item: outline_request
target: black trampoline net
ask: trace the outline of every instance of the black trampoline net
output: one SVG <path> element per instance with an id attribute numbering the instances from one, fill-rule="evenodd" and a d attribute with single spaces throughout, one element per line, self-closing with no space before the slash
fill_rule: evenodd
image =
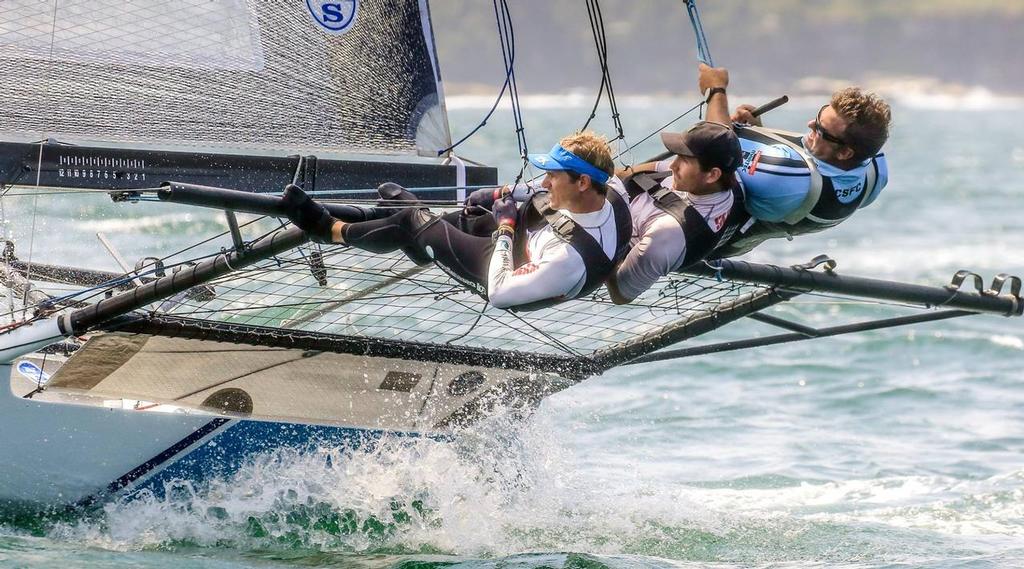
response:
<path id="1" fill-rule="evenodd" d="M 162 303 L 157 313 L 244 328 L 271 337 L 301 332 L 387 343 L 401 343 L 525 353 L 568 358 L 588 358 L 594 354 L 657 337 L 686 326 L 691 320 L 750 308 L 752 301 L 773 295 L 769 287 L 696 276 L 676 275 L 665 278 L 630 305 L 613 305 L 603 288 L 593 295 L 537 311 L 513 312 L 494 308 L 433 266 L 417 267 L 400 254 L 379 255 L 343 246 L 323 246 L 310 244 L 211 283 L 212 291 L 205 289 Z M 676 335 L 671 341 L 685 339 L 686 333 Z"/>

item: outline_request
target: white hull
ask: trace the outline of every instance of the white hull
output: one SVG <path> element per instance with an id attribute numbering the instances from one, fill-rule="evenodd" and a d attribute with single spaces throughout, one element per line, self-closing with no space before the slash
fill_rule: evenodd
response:
<path id="1" fill-rule="evenodd" d="M 0 479 L 0 499 L 49 504 L 73 504 L 104 492 L 107 487 L 146 461 L 210 423 L 214 416 L 192 411 L 168 413 L 133 412 L 70 400 L 61 403 L 20 397 L 9 389 L 2 389 L 0 395 L 0 415 L 4 433 L 0 440 L 0 459 L 3 463 Z M 0 365 L 0 377 L 11 377 L 12 364 Z"/>
<path id="2" fill-rule="evenodd" d="M 491 409 L 488 400 L 518 407 L 530 406 L 540 399 L 541 385 L 552 388 L 547 378 L 537 382 L 488 372 L 490 377 L 471 393 L 453 395 L 451 387 L 465 367 L 432 365 L 436 380 L 401 395 L 386 389 L 367 389 L 363 367 L 343 366 L 317 389 L 303 388 L 310 412 L 306 418 L 295 418 L 295 410 L 304 404 L 293 397 L 277 414 L 222 414 L 191 401 L 165 399 L 163 404 L 57 387 L 36 392 L 36 384 L 18 366 L 31 362 L 40 367 L 59 368 L 51 355 L 45 363 L 37 356 L 29 356 L 13 363 L 0 365 L 0 377 L 8 378 L 9 389 L 0 389 L 0 500 L 46 505 L 85 505 L 108 496 L 147 487 L 161 494 L 164 482 L 179 478 L 199 482 L 212 476 L 229 475 L 252 456 L 284 447 L 312 451 L 319 447 L 358 447 L 385 434 L 434 436 L 452 432 L 459 421 Z M 252 391 L 256 408 L 267 408 L 267 397 L 255 385 L 240 381 L 234 383 Z M 313 400 L 335 402 L 335 418 L 324 418 L 324 405 L 316 406 Z M 383 413 L 375 398 L 387 402 L 389 412 Z M 273 399 L 279 400 L 287 390 L 281 388 Z M 263 386 L 265 391 L 273 392 L 273 386 Z M 377 374 L 386 377 L 384 368 Z"/>

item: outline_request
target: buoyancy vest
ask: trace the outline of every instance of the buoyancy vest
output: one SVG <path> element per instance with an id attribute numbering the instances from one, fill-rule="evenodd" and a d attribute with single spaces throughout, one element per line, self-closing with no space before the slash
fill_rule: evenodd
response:
<path id="1" fill-rule="evenodd" d="M 582 297 L 595 291 L 609 278 L 628 251 L 632 230 L 632 221 L 627 203 L 613 188 L 609 188 L 606 197 L 611 205 L 616 226 L 616 244 L 614 257 L 609 259 L 598 241 L 586 230 L 569 217 L 550 207 L 549 193 L 545 192 L 536 192 L 520 206 L 513 241 L 513 264 L 516 269 L 529 262 L 527 252 L 528 232 L 538 230 L 549 224 L 555 235 L 569 244 L 582 258 L 586 273 L 585 282 L 575 298 Z M 516 306 L 514 310 L 532 310 L 547 307 L 561 302 L 564 298 L 556 297 Z"/>
<path id="2" fill-rule="evenodd" d="M 755 176 L 761 166 L 769 167 L 774 166 L 806 169 L 809 173 L 809 188 L 801 204 L 786 215 L 782 221 L 773 223 L 781 235 L 796 235 L 819 231 L 837 225 L 852 215 L 875 191 L 880 175 L 879 169 L 884 166 L 884 154 L 879 154 L 871 158 L 861 183 L 853 187 L 837 190 L 832 178 L 821 173 L 815 160 L 802 146 L 800 134 L 774 129 L 752 126 L 737 126 L 735 130 L 743 145 L 753 143 L 768 146 L 783 145 L 799 158 L 787 158 L 772 156 L 756 156 L 751 152 L 745 152 L 742 179 L 749 184 L 750 177 Z"/>
<path id="3" fill-rule="evenodd" d="M 634 197 L 639 191 L 649 193 L 656 207 L 676 220 L 683 232 L 685 241 L 684 259 L 677 271 L 682 271 L 703 260 L 721 244 L 725 243 L 749 217 L 743 206 L 743 195 L 738 185 L 734 184 L 730 191 L 733 193 L 733 205 L 723 225 L 717 232 L 713 230 L 704 217 L 683 195 L 662 186 L 662 181 L 671 175 L 671 172 L 650 173 L 644 172 L 629 177 L 625 183 L 628 192 Z"/>

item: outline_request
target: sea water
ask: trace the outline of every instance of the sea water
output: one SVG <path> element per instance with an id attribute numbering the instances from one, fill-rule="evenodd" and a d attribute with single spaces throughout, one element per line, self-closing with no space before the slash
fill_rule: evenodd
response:
<path id="1" fill-rule="evenodd" d="M 340 449 L 266 455 L 232 477 L 200 489 L 181 482 L 164 497 L 108 502 L 87 515 L 42 515 L 12 507 L 0 511 L 0 565 L 34 567 L 340 567 L 417 569 L 422 567 L 623 569 L 693 567 L 1021 567 L 1024 559 L 1024 319 L 980 316 L 616 369 L 548 398 L 526 424 L 496 418 L 450 443 L 395 441 L 366 454 L 342 456 Z M 967 108 L 898 103 L 889 145 L 890 183 L 876 203 L 828 233 L 767 243 L 749 256 L 753 261 L 793 265 L 823 253 L 837 259 L 839 272 L 932 285 L 945 285 L 956 270 L 967 267 L 989 279 L 999 271 L 1023 276 L 1024 145 L 1019 101 Z M 183 246 L 221 228 L 213 215 L 138 203 L 129 215 L 107 206 L 62 212 L 41 206 L 32 222 L 63 236 L 104 233 L 132 259 L 139 243 Z M 542 151 L 585 121 L 590 101 L 559 98 L 529 101 L 524 112 L 530 151 Z M 500 167 L 502 181 L 513 181 L 519 169 L 518 149 L 507 111 L 458 150 L 467 157 Z M 820 327 L 886 314 L 886 308 L 812 295 L 776 313 Z M 691 106 L 683 100 L 633 99 L 623 104 L 627 142 L 633 143 Z M 28 247 L 77 264 L 110 266 L 110 258 L 99 248 L 82 259 L 81 248 L 44 235 Z M 802 131 L 821 101 L 797 100 L 765 117 L 773 125 Z M 478 100 L 453 98 L 448 102 L 454 137 L 469 131 L 487 110 Z M 693 343 L 777 333 L 761 324 L 742 322 Z M 636 162 L 660 151 L 656 136 L 623 157 Z M 613 134 L 608 118 L 598 117 L 596 128 Z M 697 117 L 688 116 L 673 127 L 681 130 Z"/>

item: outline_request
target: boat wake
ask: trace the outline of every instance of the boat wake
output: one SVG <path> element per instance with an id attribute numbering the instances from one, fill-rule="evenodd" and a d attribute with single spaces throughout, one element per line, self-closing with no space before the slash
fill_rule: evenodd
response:
<path id="1" fill-rule="evenodd" d="M 283 450 L 263 455 L 233 475 L 198 488 L 184 481 L 171 481 L 162 497 L 146 492 L 104 504 L 95 514 L 55 523 L 45 537 L 118 551 L 197 550 L 221 557 L 227 550 L 246 555 L 300 551 L 330 555 L 443 556 L 447 559 L 520 559 L 520 552 L 584 552 L 604 561 L 598 565 L 621 565 L 610 559 L 624 556 L 656 557 L 675 565 L 695 561 L 770 562 L 838 562 L 868 550 L 871 562 L 909 562 L 935 555 L 948 555 L 955 541 L 966 558 L 992 548 L 1005 552 L 1021 528 L 1024 471 L 968 482 L 943 477 L 897 476 L 814 484 L 776 477 L 747 477 L 730 484 L 668 484 L 633 473 L 614 480 L 595 480 L 594 469 L 577 468 L 587 458 L 576 455 L 551 409 L 545 408 L 527 424 L 500 417 L 449 440 L 390 438 L 362 453 L 327 447 L 303 454 Z M 551 560 L 528 557 L 519 560 L 528 567 Z"/>

